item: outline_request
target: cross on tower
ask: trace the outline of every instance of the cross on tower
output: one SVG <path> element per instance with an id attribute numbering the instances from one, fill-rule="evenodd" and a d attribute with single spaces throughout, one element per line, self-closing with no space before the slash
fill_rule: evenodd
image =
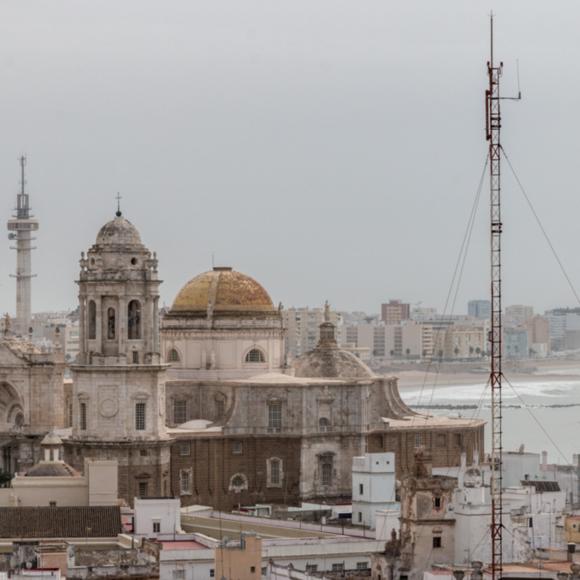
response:
<path id="1" fill-rule="evenodd" d="M 116 198 L 117 202 L 117 210 L 116 214 L 118 218 L 119 217 L 122 215 L 120 202 L 121 202 L 122 197 L 118 191 Z"/>

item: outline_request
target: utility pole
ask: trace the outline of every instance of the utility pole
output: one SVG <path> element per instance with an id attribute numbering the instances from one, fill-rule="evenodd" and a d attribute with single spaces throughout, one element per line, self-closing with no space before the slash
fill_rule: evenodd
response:
<path id="1" fill-rule="evenodd" d="M 31 272 L 31 253 L 33 249 L 32 245 L 32 232 L 38 230 L 39 226 L 38 221 L 33 219 L 29 202 L 29 196 L 26 192 L 26 181 L 25 177 L 26 157 L 22 155 L 19 160 L 21 173 L 20 191 L 17 195 L 17 204 L 14 217 L 8 221 L 9 240 L 16 240 L 16 246 L 12 247 L 17 252 L 17 261 L 16 274 L 11 276 L 16 278 L 16 320 L 15 329 L 16 333 L 24 336 L 28 335 L 31 322 L 31 280 L 33 276 Z"/>

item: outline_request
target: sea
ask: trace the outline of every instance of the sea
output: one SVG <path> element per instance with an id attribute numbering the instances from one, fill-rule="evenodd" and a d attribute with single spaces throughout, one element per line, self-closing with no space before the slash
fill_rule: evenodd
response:
<path id="1" fill-rule="evenodd" d="M 525 451 L 534 452 L 548 451 L 548 463 L 572 464 L 574 454 L 580 454 L 580 368 L 568 368 L 562 369 L 542 370 L 541 377 L 522 378 L 520 374 L 515 381 L 508 377 L 503 383 L 502 393 L 503 411 L 503 443 L 505 451 L 517 451 L 523 444 Z M 491 394 L 486 375 L 482 374 L 480 383 L 474 378 L 472 384 L 461 384 L 445 385 L 443 381 L 438 382 L 431 377 L 426 380 L 424 387 L 411 387 L 400 390 L 403 400 L 415 410 L 435 415 L 446 415 L 452 417 L 481 418 L 487 421 L 486 432 L 486 451 L 490 447 Z"/>

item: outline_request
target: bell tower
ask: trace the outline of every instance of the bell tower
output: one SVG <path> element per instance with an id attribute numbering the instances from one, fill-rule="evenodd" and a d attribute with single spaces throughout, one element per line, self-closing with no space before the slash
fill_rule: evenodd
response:
<path id="1" fill-rule="evenodd" d="M 79 280 L 80 350 L 73 371 L 72 443 L 76 446 L 75 456 L 117 458 L 119 465 L 120 494 L 126 489 L 127 500 L 131 502 L 134 496 L 163 495 L 169 484 L 169 440 L 165 426 L 165 379 L 167 365 L 162 364 L 160 354 L 158 308 L 160 281 L 158 277 L 156 256 L 144 246 L 137 228 L 123 216 L 119 206 L 114 218 L 100 229 L 94 245 L 81 254 Z"/>

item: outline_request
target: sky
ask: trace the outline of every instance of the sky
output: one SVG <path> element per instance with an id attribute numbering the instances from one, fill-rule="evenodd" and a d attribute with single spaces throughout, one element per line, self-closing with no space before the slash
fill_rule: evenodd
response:
<path id="1" fill-rule="evenodd" d="M 328 299 L 335 309 L 376 312 L 389 297 L 442 310 L 487 152 L 484 134 L 484 95 L 489 44 L 489 11 L 496 14 L 496 55 L 504 62 L 503 95 L 516 94 L 518 61 L 523 100 L 503 103 L 503 144 L 574 286 L 580 289 L 578 163 L 580 81 L 579 2 L 562 0 L 556 6 L 534 0 L 502 2 L 367 0 L 174 0 L 167 2 L 148 0 L 0 0 L 0 214 L 3 229 L 14 208 L 19 178 L 18 155 L 28 154 L 28 187 L 34 212 L 40 223 L 33 260 L 33 312 L 75 307 L 79 254 L 93 243 L 99 228 L 114 215 L 116 193 L 121 192 L 123 214 L 139 228 L 145 244 L 159 255 L 163 302 L 169 305 L 182 285 L 213 264 L 230 266 L 261 281 L 277 304 L 318 306 Z M 504 165 L 504 303 L 533 304 L 538 310 L 577 303 L 508 169 Z M 488 297 L 488 191 L 484 188 L 454 312 L 465 312 L 468 299 Z M 14 255 L 5 231 L 0 249 L 0 312 L 15 310 Z"/>

